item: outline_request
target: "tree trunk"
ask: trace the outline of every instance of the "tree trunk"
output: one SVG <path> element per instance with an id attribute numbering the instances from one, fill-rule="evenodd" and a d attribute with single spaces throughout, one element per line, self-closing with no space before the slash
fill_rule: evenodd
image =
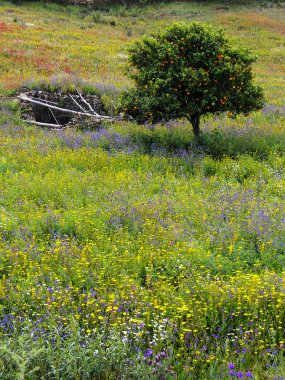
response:
<path id="1" fill-rule="evenodd" d="M 192 124 L 194 136 L 196 143 L 200 144 L 200 115 L 196 114 L 194 115 L 190 115 L 186 117 L 190 122 Z"/>

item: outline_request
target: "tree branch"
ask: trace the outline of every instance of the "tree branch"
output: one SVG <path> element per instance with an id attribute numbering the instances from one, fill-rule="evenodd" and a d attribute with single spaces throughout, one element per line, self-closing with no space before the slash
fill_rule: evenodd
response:
<path id="1" fill-rule="evenodd" d="M 69 92 L 68 95 L 70 98 L 78 107 L 80 109 L 84 112 L 86 113 L 87 112 L 74 98 Z"/>
<path id="2" fill-rule="evenodd" d="M 41 101 L 36 100 L 29 98 L 27 95 L 23 94 L 22 94 L 18 96 L 21 100 L 26 101 L 30 103 L 35 104 L 52 109 L 66 113 L 69 113 L 77 115 L 89 116 L 94 117 L 94 116 L 100 120 L 111 120 L 112 118 L 108 116 L 102 116 L 98 114 L 93 111 L 95 113 L 92 113 L 80 112 L 68 109 L 63 108 L 48 104 L 44 103 Z"/>
<path id="3" fill-rule="evenodd" d="M 99 116 L 91 106 L 78 91 L 79 90 L 76 90 L 77 94 L 81 97 L 80 98 L 88 107 L 96 116 Z"/>
<path id="4" fill-rule="evenodd" d="M 52 124 L 40 122 L 35 121 L 31 120 L 25 120 L 26 123 L 33 124 L 38 126 L 42 126 L 50 128 L 59 129 L 57 130 L 66 128 L 65 125 L 56 124 Z"/>
<path id="5" fill-rule="evenodd" d="M 35 100 L 39 99 L 43 102 L 48 103 L 46 104 L 57 105 L 57 104 L 58 103 L 54 102 L 44 99 L 32 97 L 29 98 Z"/>
<path id="6" fill-rule="evenodd" d="M 50 107 L 48 107 L 50 112 L 51 112 L 52 115 L 57 124 L 58 126 L 59 124 L 59 123 L 54 113 Z"/>

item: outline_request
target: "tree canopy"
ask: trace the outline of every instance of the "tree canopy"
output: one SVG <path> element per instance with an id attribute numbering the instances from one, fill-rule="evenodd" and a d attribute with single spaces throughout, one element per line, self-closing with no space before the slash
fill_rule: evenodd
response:
<path id="1" fill-rule="evenodd" d="M 222 30 L 215 30 L 210 26 L 195 22 L 188 25 L 182 24 L 173 24 L 164 31 L 150 36 L 144 36 L 141 40 L 134 43 L 129 50 L 129 58 L 128 75 L 134 80 L 135 86 L 123 93 L 121 100 L 122 110 L 140 123 L 149 122 L 153 123 L 185 117 L 191 122 L 196 140 L 199 140 L 201 115 L 214 114 L 228 111 L 233 115 L 241 113 L 247 114 L 251 111 L 261 109 L 263 102 L 263 94 L 262 89 L 253 83 L 252 64 L 257 59 L 246 50 L 232 47 Z"/>

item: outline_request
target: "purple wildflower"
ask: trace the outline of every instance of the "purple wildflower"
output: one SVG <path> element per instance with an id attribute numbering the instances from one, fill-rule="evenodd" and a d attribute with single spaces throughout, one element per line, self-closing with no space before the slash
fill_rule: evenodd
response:
<path id="1" fill-rule="evenodd" d="M 233 363 L 228 363 L 228 368 L 230 369 L 234 369 L 235 368 L 235 364 Z"/>
<path id="2" fill-rule="evenodd" d="M 146 358 L 152 356 L 153 355 L 153 351 L 149 348 L 144 352 L 144 357 Z"/>
<path id="3" fill-rule="evenodd" d="M 240 371 L 236 373 L 236 377 L 239 378 L 243 378 L 244 377 L 242 371 L 241 373 Z"/>

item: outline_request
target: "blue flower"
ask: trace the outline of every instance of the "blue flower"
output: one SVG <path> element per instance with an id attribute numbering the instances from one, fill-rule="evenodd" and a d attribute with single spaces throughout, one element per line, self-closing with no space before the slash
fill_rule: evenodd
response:
<path id="1" fill-rule="evenodd" d="M 149 348 L 144 352 L 144 357 L 149 357 L 153 355 L 153 351 Z"/>

